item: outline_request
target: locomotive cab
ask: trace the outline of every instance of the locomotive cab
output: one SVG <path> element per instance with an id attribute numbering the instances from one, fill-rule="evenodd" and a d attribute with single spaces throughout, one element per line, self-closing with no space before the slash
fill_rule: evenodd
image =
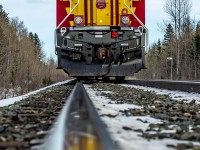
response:
<path id="1" fill-rule="evenodd" d="M 148 31 L 144 24 L 145 22 L 145 0 L 80 0 L 57 0 L 57 28 L 55 32 L 55 45 L 56 53 L 58 56 L 58 68 L 62 69 L 71 76 L 78 77 L 93 77 L 116 76 L 120 77 L 132 75 L 145 67 L 144 52 L 145 54 L 145 44 L 147 44 L 147 37 Z"/>

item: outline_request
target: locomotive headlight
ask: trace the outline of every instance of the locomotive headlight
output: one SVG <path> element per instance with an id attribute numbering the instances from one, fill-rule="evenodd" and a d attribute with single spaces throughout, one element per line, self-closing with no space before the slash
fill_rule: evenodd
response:
<path id="1" fill-rule="evenodd" d="M 78 25 L 82 23 L 83 21 L 82 17 L 78 16 L 74 18 L 74 19 L 75 24 L 79 24 Z"/>
<path id="2" fill-rule="evenodd" d="M 121 19 L 122 23 L 126 25 L 130 22 L 130 20 L 128 16 L 123 16 Z"/>

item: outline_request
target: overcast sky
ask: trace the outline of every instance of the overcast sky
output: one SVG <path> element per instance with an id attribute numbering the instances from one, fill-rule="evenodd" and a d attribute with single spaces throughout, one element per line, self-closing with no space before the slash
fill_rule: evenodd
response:
<path id="1" fill-rule="evenodd" d="M 38 34 L 40 39 L 40 40 L 44 42 L 44 46 L 43 49 L 44 49 L 47 56 L 54 56 L 54 31 L 56 22 L 55 11 L 56 4 L 56 0 L 1 0 L 0 4 L 4 6 L 3 7 L 9 15 L 9 17 L 17 17 L 21 20 L 24 21 L 25 26 L 27 27 L 29 32 L 33 32 Z M 152 43 L 158 40 L 158 38 L 163 38 L 163 34 L 159 28 L 163 23 L 163 20 L 167 20 L 168 17 L 163 8 L 164 6 L 165 0 L 146 0 L 146 25 L 148 29 L 149 27 L 150 36 L 150 40 L 149 38 L 150 43 Z M 200 1 L 198 0 L 192 0 L 192 6 L 191 17 L 197 19 L 195 20 L 200 20 Z"/>

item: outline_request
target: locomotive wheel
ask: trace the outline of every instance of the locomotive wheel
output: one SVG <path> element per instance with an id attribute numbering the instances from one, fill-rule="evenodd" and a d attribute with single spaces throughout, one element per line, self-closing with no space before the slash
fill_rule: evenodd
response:
<path id="1" fill-rule="evenodd" d="M 109 82 L 110 81 L 110 77 L 106 76 L 102 77 L 102 80 L 105 82 Z"/>
<path id="2" fill-rule="evenodd" d="M 117 82 L 123 82 L 125 80 L 125 76 L 116 76 L 115 79 Z"/>

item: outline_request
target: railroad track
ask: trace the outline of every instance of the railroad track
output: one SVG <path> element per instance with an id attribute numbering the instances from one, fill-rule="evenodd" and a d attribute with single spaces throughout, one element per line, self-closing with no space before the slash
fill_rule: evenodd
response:
<path id="1" fill-rule="evenodd" d="M 171 90 L 175 90 L 187 92 L 193 92 L 200 93 L 200 81 L 184 81 L 168 80 L 127 80 L 126 82 L 127 84 L 131 84 L 145 86 L 151 87 L 162 88 Z"/>
<path id="2" fill-rule="evenodd" d="M 81 84 L 77 84 L 72 92 L 75 82 L 71 85 L 65 84 L 43 92 L 34 96 L 34 95 L 19 103 L 8 107 L 0 108 L 0 149 L 24 150 L 27 149 L 36 150 L 40 149 L 47 150 L 59 150 L 63 149 L 70 150 L 84 150 L 88 149 L 97 150 L 101 150 L 124 149 L 128 150 L 135 149 L 144 149 L 146 148 L 154 150 L 156 145 L 161 149 L 186 149 L 188 148 L 198 150 L 200 149 L 200 144 L 198 144 L 200 137 L 200 106 L 196 100 L 188 101 L 176 101 L 166 95 L 157 95 L 153 92 L 145 91 L 118 84 L 110 83 L 100 83 L 84 84 L 85 90 Z M 99 118 L 89 98 L 90 96 L 104 124 Z M 110 136 L 105 128 L 106 127 L 111 135 Z"/>

